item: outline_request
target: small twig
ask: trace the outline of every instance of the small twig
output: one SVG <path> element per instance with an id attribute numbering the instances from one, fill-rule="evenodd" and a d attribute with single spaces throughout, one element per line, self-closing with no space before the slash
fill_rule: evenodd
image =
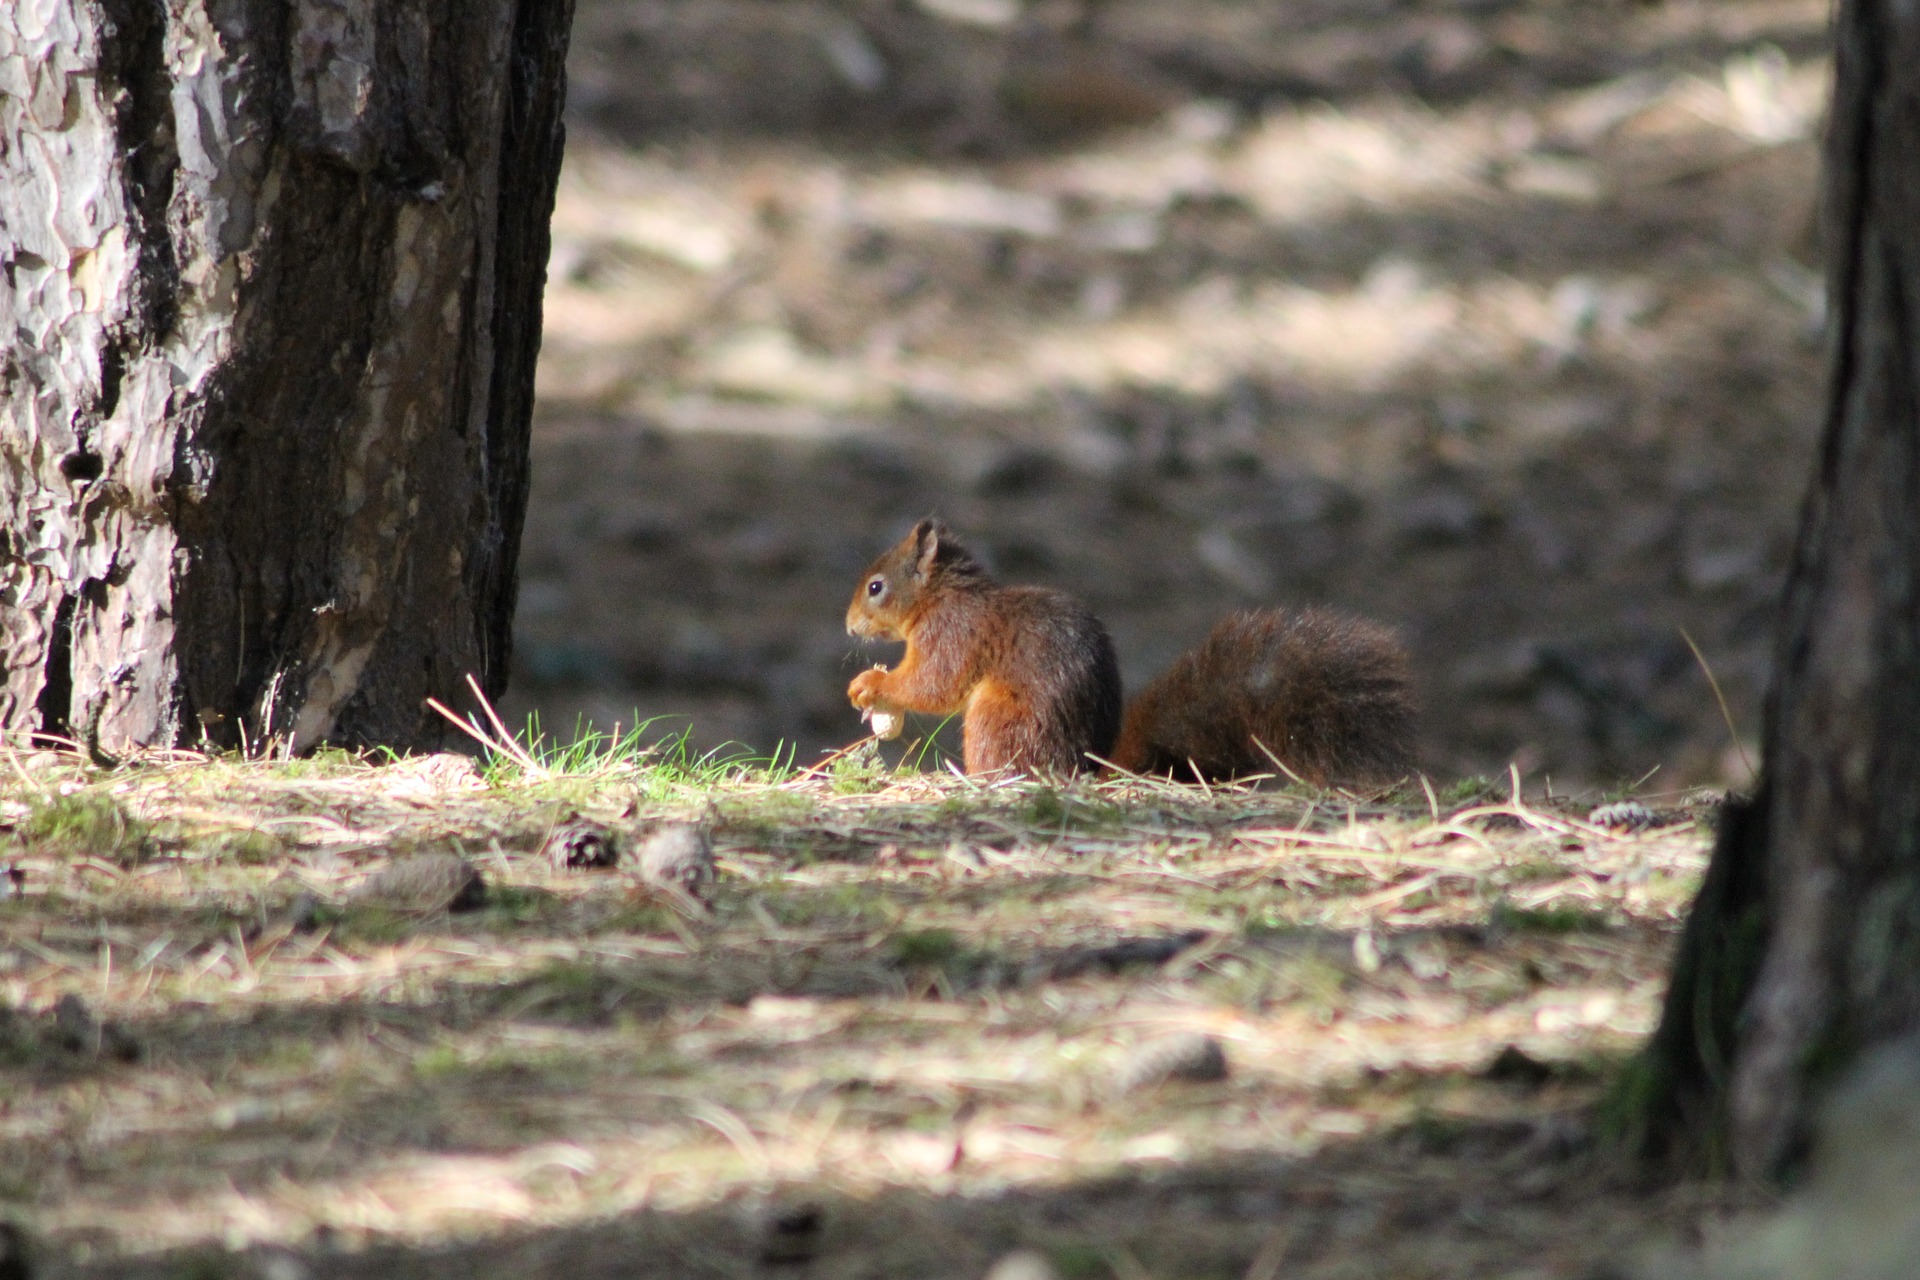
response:
<path id="1" fill-rule="evenodd" d="M 511 755 L 506 746 L 469 719 L 462 717 L 435 698 L 427 697 L 426 704 L 440 714 L 455 726 L 494 753 Z"/>
<path id="2" fill-rule="evenodd" d="M 1440 821 L 1439 808 L 1436 795 L 1428 778 L 1423 774 L 1419 774 L 1420 781 L 1429 804 L 1431 818 L 1436 825 Z"/>
<path id="3" fill-rule="evenodd" d="M 1351 910 L 1369 911 L 1399 899 L 1411 896 L 1436 884 L 1446 873 L 1435 871 L 1428 871 L 1408 881 L 1403 882 L 1350 901 L 1344 905 Z M 1465 873 L 1452 873 L 1477 881 L 1478 877 Z"/>
<path id="4" fill-rule="evenodd" d="M 520 747 L 513 735 L 498 715 L 473 674 L 468 672 L 465 679 L 478 704 L 504 745 L 509 755 L 531 772 L 540 773 L 545 772 L 526 750 Z"/>
<path id="5" fill-rule="evenodd" d="M 1480 806 L 1460 811 L 1450 816 L 1446 829 L 1454 829 L 1470 819 L 1498 815 L 1510 817 L 1534 829 L 1565 833 L 1580 828 L 1593 829 L 1531 808 L 1525 805 L 1508 803 Z"/>
<path id="6" fill-rule="evenodd" d="M 1741 742 L 1725 696 L 1701 649 L 1684 627 L 1677 627 L 1679 633 L 1688 645 L 1706 678 L 1717 701 L 1732 742 L 1747 772 L 1749 785 L 1756 783 L 1758 775 Z"/>
<path id="7" fill-rule="evenodd" d="M 974 779 L 968 777 L 959 764 L 951 759 L 947 759 L 945 763 L 947 768 L 959 780 L 970 788 L 975 790 L 982 789 L 982 785 Z"/>
<path id="8" fill-rule="evenodd" d="M 482 694 L 476 681 L 469 675 L 467 679 L 482 707 L 498 731 L 498 736 L 486 732 L 470 717 L 460 716 L 434 697 L 428 697 L 425 703 L 494 754 L 506 756 L 531 775 L 542 776 L 547 772 L 533 757 L 515 742 Z"/>
<path id="9" fill-rule="evenodd" d="M 822 775 L 832 764 L 865 746 L 881 741 L 877 734 L 871 734 L 853 743 L 830 753 L 818 762 L 799 771 L 795 779 Z"/>
<path id="10" fill-rule="evenodd" d="M 1283 762 L 1262 740 L 1256 736 L 1251 739 L 1256 747 L 1269 758 L 1272 763 L 1288 777 L 1301 786 L 1312 789 L 1312 784 Z"/>
<path id="11" fill-rule="evenodd" d="M 37 785 L 26 771 L 16 751 L 11 744 L 0 744 L 4 746 L 6 756 L 14 771 L 30 792 L 40 792 L 43 796 L 47 794 L 46 789 Z"/>

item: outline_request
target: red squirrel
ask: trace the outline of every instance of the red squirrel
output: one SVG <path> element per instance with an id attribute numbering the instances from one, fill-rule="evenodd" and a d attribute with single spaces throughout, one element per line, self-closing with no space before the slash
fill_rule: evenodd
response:
<path id="1" fill-rule="evenodd" d="M 898 712 L 963 713 L 963 757 L 967 773 L 1075 774 L 1108 763 L 1130 772 L 1212 781 L 1281 771 L 1317 785 L 1388 781 L 1411 772 L 1414 714 L 1406 654 L 1390 631 L 1370 622 L 1323 609 L 1243 611 L 1229 616 L 1140 693 L 1122 714 L 1121 679 L 1113 645 L 1102 624 L 1075 598 L 1045 587 L 999 585 L 943 525 L 929 518 L 867 568 L 847 610 L 847 630 L 855 636 L 906 641 L 906 653 L 897 667 L 865 670 L 849 684 L 849 698 L 884 736 Z"/>

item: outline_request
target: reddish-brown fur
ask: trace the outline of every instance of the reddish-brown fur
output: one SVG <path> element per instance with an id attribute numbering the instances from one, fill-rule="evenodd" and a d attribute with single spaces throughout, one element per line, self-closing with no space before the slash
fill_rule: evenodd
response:
<path id="1" fill-rule="evenodd" d="M 877 559 L 863 577 L 846 615 L 851 634 L 907 641 L 907 652 L 895 669 L 863 671 L 850 685 L 849 698 L 862 710 L 875 706 L 936 714 L 963 712 L 963 755 L 969 774 L 1002 770 L 1065 775 L 1093 767 L 1088 755 L 1104 756 L 1118 732 L 1121 706 L 1119 669 L 1110 639 L 1096 618 L 1071 596 L 1039 586 L 1000 586 L 940 524 L 923 520 L 907 538 Z"/>
<path id="2" fill-rule="evenodd" d="M 1318 784 L 1378 781 L 1402 776 L 1412 768 L 1413 709 L 1405 654 L 1390 632 L 1372 623 L 1323 610 L 1245 612 L 1232 615 L 1142 692 L 1121 718 L 1121 684 L 1113 648 L 1104 628 L 1076 599 L 1043 587 L 998 585 L 941 525 L 926 520 L 870 566 L 847 609 L 847 626 L 853 635 L 906 640 L 906 653 L 895 669 L 863 671 L 848 688 L 854 706 L 942 714 L 963 712 L 963 752 L 966 771 L 1068 774 L 1089 768 L 1101 756 L 1130 771 L 1212 780 L 1284 770 Z"/>
<path id="3" fill-rule="evenodd" d="M 1317 608 L 1293 612 L 1272 609 L 1234 613 L 1144 689 L 1129 706 L 1112 760 L 1130 771 L 1212 780 L 1285 769 L 1315 784 L 1385 781 L 1411 772 L 1414 716 L 1406 654 L 1390 631 L 1364 620 Z"/>

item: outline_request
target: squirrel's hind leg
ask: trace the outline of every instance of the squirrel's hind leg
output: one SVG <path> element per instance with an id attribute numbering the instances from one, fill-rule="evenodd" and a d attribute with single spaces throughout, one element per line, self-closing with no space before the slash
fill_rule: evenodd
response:
<path id="1" fill-rule="evenodd" d="M 963 725 L 963 757 L 968 775 L 990 774 L 1001 771 L 1040 776 L 1068 776 L 1088 767 L 1082 746 L 1072 741 L 1033 706 L 1031 700 L 1007 685 L 991 678 L 980 682 L 968 700 Z"/>
<path id="2" fill-rule="evenodd" d="M 1006 770 L 1032 772 L 1024 742 L 1032 717 L 1031 713 L 1011 691 L 997 681 L 987 679 L 979 684 L 968 699 L 963 722 L 963 758 L 966 773 L 971 776 Z"/>

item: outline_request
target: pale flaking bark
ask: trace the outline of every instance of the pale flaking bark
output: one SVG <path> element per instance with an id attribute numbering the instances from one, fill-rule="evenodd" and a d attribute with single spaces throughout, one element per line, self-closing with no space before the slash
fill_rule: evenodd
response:
<path id="1" fill-rule="evenodd" d="M 469 671 L 497 690 L 505 675 L 548 218 L 559 155 L 568 0 L 22 0 L 0 7 L 0 628 L 0 734 L 67 733 L 98 750 L 266 739 L 433 745 L 444 732 L 422 700 L 455 700 Z"/>

